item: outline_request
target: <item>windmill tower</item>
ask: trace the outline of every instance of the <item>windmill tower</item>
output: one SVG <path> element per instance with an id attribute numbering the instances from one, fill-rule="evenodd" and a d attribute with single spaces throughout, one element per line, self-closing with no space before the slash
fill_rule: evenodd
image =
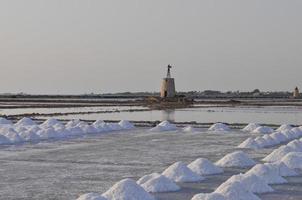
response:
<path id="1" fill-rule="evenodd" d="M 160 96 L 162 98 L 172 98 L 176 96 L 175 85 L 174 77 L 173 79 L 171 76 L 171 70 L 172 66 L 170 65 L 168 65 L 167 68 L 167 76 L 162 80 Z"/>
<path id="2" fill-rule="evenodd" d="M 299 90 L 298 87 L 296 87 L 293 93 L 293 97 L 295 98 L 299 98 L 300 96 Z"/>

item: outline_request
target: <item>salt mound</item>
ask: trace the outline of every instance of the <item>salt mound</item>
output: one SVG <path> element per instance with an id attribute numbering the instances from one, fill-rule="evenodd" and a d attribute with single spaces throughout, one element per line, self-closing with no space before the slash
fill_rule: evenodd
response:
<path id="1" fill-rule="evenodd" d="M 302 169 L 302 153 L 300 152 L 290 152 L 292 153 L 288 153 L 287 155 L 283 157 L 281 161 L 290 168 L 293 169 Z"/>
<path id="2" fill-rule="evenodd" d="M 118 124 L 124 129 L 129 130 L 136 128 L 135 127 L 133 124 L 128 121 L 125 120 L 121 120 Z"/>
<path id="3" fill-rule="evenodd" d="M 287 130 L 282 131 L 281 132 L 287 139 L 287 141 L 289 141 L 297 138 L 295 134 L 296 133 L 291 132 L 293 131 Z"/>
<path id="4" fill-rule="evenodd" d="M 171 124 L 171 123 L 167 121 L 164 121 L 162 122 L 155 127 L 151 129 L 150 130 L 150 131 L 155 132 L 168 131 L 172 131 L 177 130 L 177 127 L 173 124 Z"/>
<path id="5" fill-rule="evenodd" d="M 155 200 L 155 198 L 144 190 L 141 186 L 137 185 L 134 180 L 129 179 L 125 179 L 117 183 L 110 189 L 101 196 L 103 196 L 109 200 Z"/>
<path id="6" fill-rule="evenodd" d="M 187 167 L 184 163 L 180 162 L 176 162 L 165 170 L 162 174 L 163 175 L 167 177 L 176 182 L 198 182 L 203 180 L 205 179 L 201 176 L 197 174 Z"/>
<path id="7" fill-rule="evenodd" d="M 12 142 L 9 140 L 10 139 L 0 133 L 0 145 L 6 144 L 10 144 Z"/>
<path id="8" fill-rule="evenodd" d="M 188 165 L 188 169 L 189 168 L 194 172 L 200 175 L 210 175 L 223 173 L 223 170 L 220 168 L 216 166 L 207 159 L 203 158 L 198 158 L 200 159 L 197 159 Z"/>
<path id="9" fill-rule="evenodd" d="M 6 131 L 2 132 L 2 136 L 3 135 L 10 140 L 11 143 L 18 143 L 23 142 L 23 140 L 16 131 L 12 128 L 8 128 Z"/>
<path id="10" fill-rule="evenodd" d="M 218 165 L 216 166 L 225 167 L 238 167 L 243 168 L 253 166 L 257 163 L 256 162 L 248 157 L 248 155 L 241 151 L 238 151 L 228 154 L 214 164 Z"/>
<path id="11" fill-rule="evenodd" d="M 260 194 L 264 193 L 273 192 L 274 190 L 264 181 L 261 178 L 254 174 L 238 174 L 240 175 L 235 175 L 229 178 L 226 182 L 222 184 L 222 186 L 227 184 L 230 183 L 236 182 L 240 182 L 245 189 L 253 193 L 257 193 Z"/>
<path id="12" fill-rule="evenodd" d="M 264 180 L 265 180 L 267 184 L 280 184 L 287 183 L 287 182 L 284 178 L 280 176 L 278 171 L 271 168 L 263 164 L 258 164 L 255 166 L 247 172 L 245 173 L 248 174 L 252 174 L 256 175 L 260 177 Z"/>
<path id="13" fill-rule="evenodd" d="M 123 129 L 118 123 L 107 123 L 107 125 L 110 131 L 119 131 Z"/>
<path id="14" fill-rule="evenodd" d="M 196 132 L 196 130 L 193 126 L 187 126 L 182 129 L 184 133 L 185 132 L 191 133 Z"/>
<path id="15" fill-rule="evenodd" d="M 79 126 L 82 130 L 83 133 L 88 134 L 93 134 L 98 133 L 98 131 L 94 126 L 90 125 L 82 125 L 84 126 Z"/>
<path id="16" fill-rule="evenodd" d="M 285 146 L 287 146 L 291 148 L 295 151 L 300 152 L 302 151 L 302 141 L 298 140 L 294 140 L 292 141 Z"/>
<path id="17" fill-rule="evenodd" d="M 65 124 L 67 125 L 64 126 L 69 127 L 74 127 L 80 124 L 82 122 L 78 119 L 74 120 L 72 120 Z"/>
<path id="18" fill-rule="evenodd" d="M 261 126 L 260 125 L 255 123 L 249 123 L 247 126 L 242 129 L 242 131 L 248 132 L 252 132 L 253 131 L 257 128 Z"/>
<path id="19" fill-rule="evenodd" d="M 272 137 L 271 136 L 270 134 L 267 134 L 261 137 L 264 139 L 265 139 L 268 145 L 269 146 L 273 146 L 279 144 L 280 144 L 280 142 L 276 140 Z"/>
<path id="20" fill-rule="evenodd" d="M 97 120 L 91 125 L 97 126 L 105 124 L 106 123 L 102 120 Z"/>
<path id="21" fill-rule="evenodd" d="M 57 132 L 53 129 L 55 128 L 50 127 L 48 128 L 42 129 L 36 133 L 41 139 L 48 139 L 61 138 L 61 137 L 60 133 Z"/>
<path id="22" fill-rule="evenodd" d="M 270 163 L 266 163 L 264 164 L 273 170 L 277 170 L 279 175 L 285 177 L 296 176 L 299 174 L 293 169 L 291 169 L 281 161 L 280 162 Z"/>
<path id="23" fill-rule="evenodd" d="M 63 124 L 61 122 L 56 119 L 52 118 L 49 119 L 45 121 L 40 125 L 43 127 L 50 127 L 54 126 L 58 124 Z"/>
<path id="24" fill-rule="evenodd" d="M 275 131 L 271 128 L 266 126 L 261 126 L 257 128 L 252 131 L 252 133 L 263 134 L 269 134 L 274 132 Z"/>
<path id="25" fill-rule="evenodd" d="M 236 181 L 234 182 L 229 182 L 224 184 L 224 183 L 216 189 L 215 193 L 219 193 L 223 195 L 226 199 L 233 200 L 260 200 L 260 198 L 255 195 L 248 190 L 243 186 L 241 182 Z"/>
<path id="26" fill-rule="evenodd" d="M 156 173 L 151 173 L 153 174 L 146 175 L 140 178 L 136 183 L 140 185 L 141 185 L 148 181 L 161 175 L 162 174 Z"/>
<path id="27" fill-rule="evenodd" d="M 274 162 L 279 161 L 287 154 L 294 151 L 294 149 L 288 146 L 284 145 L 282 146 L 281 146 L 277 149 L 276 149 L 270 154 L 263 159 L 263 161 L 268 162 Z"/>
<path id="28" fill-rule="evenodd" d="M 302 132 L 300 128 L 296 127 L 292 129 L 291 130 L 297 139 L 298 138 L 302 136 Z"/>
<path id="29" fill-rule="evenodd" d="M 40 138 L 36 133 L 32 131 L 26 130 L 27 131 L 23 131 L 19 132 L 19 136 L 23 139 L 21 140 L 28 141 L 35 141 L 40 140 Z"/>
<path id="30" fill-rule="evenodd" d="M 107 200 L 107 199 L 96 193 L 88 193 L 86 194 L 82 195 L 76 200 Z"/>
<path id="31" fill-rule="evenodd" d="M 275 132 L 269 135 L 276 141 L 279 141 L 279 143 L 286 142 L 288 140 L 286 136 L 280 132 Z"/>
<path id="32" fill-rule="evenodd" d="M 252 138 L 249 138 L 247 139 L 239 145 L 237 146 L 240 148 L 246 148 L 255 149 L 259 149 L 260 147 L 256 141 Z"/>
<path id="33" fill-rule="evenodd" d="M 226 199 L 223 195 L 216 193 L 212 193 L 206 194 L 200 193 L 202 194 L 198 194 L 194 196 L 191 200 L 226 200 Z"/>
<path id="34" fill-rule="evenodd" d="M 0 125 L 12 125 L 12 122 L 9 120 L 8 120 L 5 118 L 0 117 Z"/>
<path id="35" fill-rule="evenodd" d="M 231 130 L 228 125 L 221 123 L 215 123 L 217 124 L 213 124 L 208 130 L 210 131 L 221 132 L 225 131 L 229 131 Z"/>
<path id="36" fill-rule="evenodd" d="M 281 131 L 290 130 L 294 127 L 288 124 L 284 124 L 280 126 L 276 131 L 280 131 L 281 133 Z"/>
<path id="37" fill-rule="evenodd" d="M 72 136 L 78 136 L 83 134 L 83 130 L 79 127 L 75 126 L 76 127 L 68 127 L 68 125 L 66 129 L 70 134 Z"/>
<path id="38" fill-rule="evenodd" d="M 173 181 L 166 177 L 162 175 L 158 176 L 153 178 L 141 185 L 147 192 L 155 193 L 164 192 L 172 192 L 179 191 L 180 189 L 180 187 L 173 182 Z"/>
<path id="39" fill-rule="evenodd" d="M 37 125 L 32 119 L 25 117 L 21 119 L 14 125 L 19 126 L 30 126 Z"/>
<path id="40" fill-rule="evenodd" d="M 267 147 L 271 145 L 267 140 L 260 136 L 259 135 L 256 139 L 255 137 L 255 142 L 257 143 L 259 147 L 263 148 Z"/>

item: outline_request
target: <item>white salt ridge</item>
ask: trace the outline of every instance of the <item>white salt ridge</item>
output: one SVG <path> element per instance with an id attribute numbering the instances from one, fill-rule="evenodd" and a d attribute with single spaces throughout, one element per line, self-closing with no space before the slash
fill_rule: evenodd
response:
<path id="1" fill-rule="evenodd" d="M 32 119 L 25 117 L 21 119 L 14 125 L 19 126 L 30 126 L 37 125 L 36 122 L 35 123 Z"/>
<path id="2" fill-rule="evenodd" d="M 257 163 L 255 161 L 250 158 L 249 157 L 248 155 L 241 151 L 238 151 L 228 154 L 214 164 L 218 165 L 216 166 L 225 167 L 235 167 L 244 168 L 253 166 Z"/>
<path id="3" fill-rule="evenodd" d="M 259 194 L 273 192 L 274 190 L 261 178 L 254 174 L 239 174 L 231 177 L 225 182 L 221 185 L 221 187 L 225 186 L 227 184 L 235 182 L 240 182 L 244 188 L 250 192 Z"/>
<path id="4" fill-rule="evenodd" d="M 252 132 L 253 131 L 257 128 L 261 126 L 260 125 L 255 123 L 249 123 L 247 126 L 242 129 L 242 131 L 248 132 Z"/>
<path id="5" fill-rule="evenodd" d="M 147 192 L 140 186 L 130 179 L 125 179 L 121 181 L 115 184 L 115 185 L 102 195 L 103 196 L 109 200 L 155 200 L 155 198 Z"/>
<path id="6" fill-rule="evenodd" d="M 198 194 L 194 196 L 191 200 L 226 200 L 226 199 L 223 195 L 216 193 L 208 193 L 210 194 L 200 193 L 202 194 Z"/>
<path id="7" fill-rule="evenodd" d="M 234 182 L 224 183 L 215 190 L 215 193 L 218 193 L 222 195 L 228 200 L 260 200 L 260 198 L 258 197 L 243 186 L 241 182 L 236 181 Z"/>
<path id="8" fill-rule="evenodd" d="M 288 124 L 284 124 L 280 126 L 276 131 L 280 131 L 281 133 L 281 131 L 290 130 L 294 127 L 293 126 Z"/>
<path id="9" fill-rule="evenodd" d="M 188 169 L 189 168 L 194 172 L 200 175 L 210 175 L 223 173 L 223 170 L 220 168 L 216 166 L 207 159 L 203 158 L 198 158 L 200 159 L 197 159 L 188 165 Z"/>
<path id="10" fill-rule="evenodd" d="M 8 128 L 8 129 L 2 132 L 2 136 L 3 135 L 10 140 L 10 142 L 14 144 L 19 143 L 24 141 L 19 135 L 13 128 Z"/>
<path id="11" fill-rule="evenodd" d="M 119 124 L 123 129 L 128 130 L 134 129 L 135 127 L 133 124 L 126 120 L 121 120 L 119 123 Z"/>
<path id="12" fill-rule="evenodd" d="M 12 141 L 8 140 L 10 139 L 0 133 L 0 145 L 4 145 L 12 143 L 10 142 Z"/>
<path id="13" fill-rule="evenodd" d="M 292 169 L 302 169 L 302 153 L 300 152 L 293 152 L 289 153 L 285 156 L 283 157 L 281 161 L 287 166 Z"/>
<path id="14" fill-rule="evenodd" d="M 41 124 L 42 127 L 52 127 L 56 125 L 62 125 L 62 123 L 56 119 L 52 118 L 48 119 Z"/>
<path id="15" fill-rule="evenodd" d="M 156 173 L 151 173 L 153 174 L 146 175 L 142 177 L 136 182 L 137 184 L 141 185 L 150 180 L 161 175 L 162 174 Z"/>
<path id="16" fill-rule="evenodd" d="M 159 175 L 159 176 L 152 178 L 146 182 L 141 185 L 147 192 L 153 193 L 168 192 L 173 192 L 181 190 L 179 189 L 181 188 L 177 185 L 170 179 L 162 175 Z"/>
<path id="17" fill-rule="evenodd" d="M 291 141 L 291 142 L 286 145 L 287 146 L 291 148 L 295 151 L 300 152 L 302 151 L 302 142 L 301 141 L 296 139 L 296 140 Z"/>
<path id="18" fill-rule="evenodd" d="M 24 131 L 19 132 L 19 136 L 23 139 L 21 140 L 28 141 L 37 141 L 41 139 L 35 132 L 28 130 Z"/>
<path id="19" fill-rule="evenodd" d="M 279 175 L 279 171 L 271 168 L 272 167 L 267 166 L 263 164 L 258 164 L 255 166 L 247 172 L 245 173 L 248 174 L 252 174 L 256 175 L 260 177 L 268 184 L 282 184 L 287 183 L 287 180 L 286 180 L 282 177 Z"/>
<path id="20" fill-rule="evenodd" d="M 302 137 L 302 132 L 300 128 L 296 127 L 290 130 L 292 131 L 292 132 L 296 138 Z"/>
<path id="21" fill-rule="evenodd" d="M 298 175 L 298 174 L 295 170 L 290 168 L 281 161 L 273 163 L 267 163 L 263 164 L 265 165 L 272 169 L 273 170 L 277 170 L 279 175 L 283 177 L 299 176 Z"/>
<path id="22" fill-rule="evenodd" d="M 196 129 L 192 126 L 187 126 L 182 129 L 184 133 L 185 132 L 192 133 L 196 132 Z"/>
<path id="23" fill-rule="evenodd" d="M 176 162 L 165 170 L 162 174 L 163 175 L 167 177 L 176 182 L 198 182 L 204 180 L 204 178 L 191 170 L 185 164 L 181 162 Z"/>
<path id="24" fill-rule="evenodd" d="M 76 200 L 107 200 L 106 198 L 101 196 L 100 194 L 96 193 L 89 193 L 82 195 Z"/>
<path id="25" fill-rule="evenodd" d="M 268 162 L 274 162 L 279 161 L 287 154 L 294 151 L 294 149 L 293 148 L 286 145 L 282 145 L 284 146 L 281 146 L 277 149 L 276 149 L 271 153 L 263 159 L 263 161 Z"/>
<path id="26" fill-rule="evenodd" d="M 274 132 L 275 131 L 271 128 L 266 126 L 261 126 L 257 128 L 252 131 L 252 133 L 263 134 L 269 134 Z"/>
<path id="27" fill-rule="evenodd" d="M 151 129 L 150 130 L 150 131 L 155 132 L 169 131 L 173 131 L 177 130 L 177 127 L 173 124 L 171 124 L 171 123 L 167 121 L 164 121 L 162 122 L 155 127 Z"/>
<path id="28" fill-rule="evenodd" d="M 248 138 L 244 141 L 239 145 L 238 144 L 238 148 L 246 148 L 253 149 L 257 149 L 261 148 L 257 142 L 252 138 Z"/>
<path id="29" fill-rule="evenodd" d="M 219 132 L 227 132 L 231 130 L 228 125 L 221 123 L 217 123 L 213 124 L 208 130 L 210 131 Z"/>
<path id="30" fill-rule="evenodd" d="M 272 146 L 274 146 L 280 144 L 280 142 L 274 139 L 271 135 L 272 134 L 267 134 L 261 137 L 264 139 L 265 139 L 269 147 Z"/>
<path id="31" fill-rule="evenodd" d="M 4 118 L 0 117 L 0 125 L 12 125 L 13 123 L 11 121 Z"/>
<path id="32" fill-rule="evenodd" d="M 267 147 L 271 145 L 270 142 L 263 138 L 264 137 L 259 136 L 254 139 L 256 143 L 257 143 L 259 147 L 263 148 Z"/>
<path id="33" fill-rule="evenodd" d="M 280 132 L 287 138 L 287 141 L 289 141 L 297 138 L 295 134 L 295 133 L 290 130 L 285 130 Z"/>
<path id="34" fill-rule="evenodd" d="M 269 135 L 275 140 L 280 142 L 278 143 L 286 142 L 288 140 L 286 136 L 280 132 L 275 132 Z"/>

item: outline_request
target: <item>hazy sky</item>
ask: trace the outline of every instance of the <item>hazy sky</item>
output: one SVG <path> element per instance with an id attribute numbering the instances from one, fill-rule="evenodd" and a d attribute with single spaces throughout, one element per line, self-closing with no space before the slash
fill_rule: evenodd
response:
<path id="1" fill-rule="evenodd" d="M 176 78 L 177 91 L 212 89 L 219 90 L 239 90 L 244 91 L 256 88 L 263 90 L 292 90 L 296 85 L 302 87 L 302 0 L 296 0 L 118 0 L 47 0 L 0 0 L 0 93 L 9 92 L 46 93 L 66 93 L 70 94 L 130 91 L 159 91 L 161 78 L 165 75 L 167 63 L 173 65 L 172 75 Z"/>

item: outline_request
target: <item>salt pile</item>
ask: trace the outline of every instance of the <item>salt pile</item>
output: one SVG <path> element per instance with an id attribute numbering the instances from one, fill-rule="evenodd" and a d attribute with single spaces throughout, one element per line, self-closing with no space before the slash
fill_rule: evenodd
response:
<path id="1" fill-rule="evenodd" d="M 280 132 L 287 138 L 287 141 L 289 141 L 297 138 L 294 132 L 293 132 L 289 130 L 285 130 Z"/>
<path id="2" fill-rule="evenodd" d="M 267 134 L 261 137 L 264 139 L 265 139 L 268 145 L 269 146 L 273 146 L 279 144 L 280 144 L 280 142 L 276 140 L 272 137 L 271 136 L 270 134 Z"/>
<path id="3" fill-rule="evenodd" d="M 249 138 L 247 139 L 239 145 L 238 144 L 238 148 L 246 148 L 255 149 L 259 149 L 260 147 L 256 141 L 252 138 Z"/>
<path id="4" fill-rule="evenodd" d="M 292 129 L 291 130 L 296 138 L 298 138 L 302 136 L 302 132 L 300 128 L 297 127 Z"/>
<path id="5" fill-rule="evenodd" d="M 231 177 L 224 183 L 221 185 L 223 186 L 229 183 L 238 182 L 240 182 L 245 189 L 253 193 L 257 193 L 260 194 L 264 193 L 273 192 L 274 190 L 264 181 L 261 178 L 254 174 L 238 174 L 240 175 L 235 175 Z"/>
<path id="6" fill-rule="evenodd" d="M 34 121 L 29 118 L 25 117 L 23 118 L 16 123 L 15 125 L 18 126 L 30 126 L 37 125 Z"/>
<path id="7" fill-rule="evenodd" d="M 194 172 L 200 175 L 210 175 L 223 173 L 223 170 L 220 168 L 216 166 L 207 159 L 203 158 L 198 158 L 200 159 L 197 159 L 188 165 L 188 169 L 189 168 Z"/>
<path id="8" fill-rule="evenodd" d="M 260 136 L 258 136 L 258 137 L 254 139 L 256 143 L 257 143 L 259 147 L 263 148 L 266 147 L 271 146 L 271 142 L 270 144 L 269 141 L 268 141 L 262 137 Z"/>
<path id="9" fill-rule="evenodd" d="M 260 125 L 255 123 L 249 123 L 247 126 L 242 129 L 242 131 L 248 132 L 252 132 L 253 131 L 257 128 L 261 126 Z"/>
<path id="10" fill-rule="evenodd" d="M 267 163 L 263 164 L 265 165 L 272 169 L 273 170 L 277 170 L 279 175 L 284 177 L 297 176 L 298 174 L 295 170 L 290 168 L 286 165 L 285 166 L 284 162 L 280 161 L 281 162 L 271 163 Z"/>
<path id="11" fill-rule="evenodd" d="M 146 175 L 140 178 L 136 183 L 140 185 L 141 185 L 148 181 L 161 175 L 162 174 L 156 173 L 151 173 L 153 174 Z"/>
<path id="12" fill-rule="evenodd" d="M 7 138 L 9 139 L 10 143 L 16 144 L 17 143 L 23 142 L 23 140 L 16 131 L 12 128 L 7 128 L 9 129 L 4 130 L 1 134 Z"/>
<path id="13" fill-rule="evenodd" d="M 204 178 L 191 170 L 185 164 L 181 162 L 176 162 L 165 170 L 162 174 L 163 175 L 167 177 L 176 182 L 198 182 L 204 180 Z"/>
<path id="14" fill-rule="evenodd" d="M 126 120 L 121 120 L 118 124 L 124 129 L 129 130 L 136 128 L 135 127 L 133 124 Z"/>
<path id="15" fill-rule="evenodd" d="M 209 131 L 222 132 L 226 132 L 231 130 L 228 125 L 221 123 L 217 123 L 215 124 L 214 124 L 208 129 Z"/>
<path id="16" fill-rule="evenodd" d="M 286 142 L 288 140 L 286 136 L 280 132 L 275 132 L 271 134 L 270 135 L 274 140 L 280 142 L 278 143 Z"/>
<path id="17" fill-rule="evenodd" d="M 4 118 L 0 117 L 0 125 L 12 125 L 13 123 L 11 121 Z"/>
<path id="18" fill-rule="evenodd" d="M 107 200 L 107 199 L 96 193 L 88 193 L 86 194 L 82 195 L 76 200 Z"/>
<path id="19" fill-rule="evenodd" d="M 172 131 L 177 130 L 177 127 L 173 124 L 171 124 L 171 123 L 167 121 L 164 121 L 162 122 L 155 127 L 151 129 L 150 130 L 150 131 L 155 132 L 168 131 Z"/>
<path id="20" fill-rule="evenodd" d="M 0 133 L 0 145 L 6 144 L 10 144 L 11 142 L 8 138 Z"/>
<path id="21" fill-rule="evenodd" d="M 193 126 L 187 126 L 182 129 L 184 133 L 185 132 L 191 133 L 196 132 L 196 130 Z"/>
<path id="22" fill-rule="evenodd" d="M 219 193 L 229 200 L 260 200 L 260 198 L 255 195 L 248 190 L 243 186 L 241 182 L 235 181 L 236 182 L 227 183 L 223 184 L 216 189 L 215 192 L 215 193 Z"/>
<path id="23" fill-rule="evenodd" d="M 291 148 L 295 151 L 300 152 L 302 151 L 302 142 L 299 140 L 294 140 L 292 141 L 285 146 L 287 146 Z"/>
<path id="24" fill-rule="evenodd" d="M 278 171 L 271 168 L 263 164 L 258 164 L 255 166 L 246 173 L 247 174 L 253 174 L 258 176 L 262 178 L 268 184 L 280 184 L 287 183 L 287 182 L 284 178 L 280 176 Z"/>
<path id="25" fill-rule="evenodd" d="M 23 139 L 21 140 L 28 141 L 35 141 L 40 140 L 40 138 L 35 132 L 28 130 L 24 131 L 19 132 L 19 136 Z"/>
<path id="26" fill-rule="evenodd" d="M 271 128 L 266 126 L 261 126 L 257 128 L 252 131 L 252 133 L 263 134 L 269 134 L 275 131 Z"/>
<path id="27" fill-rule="evenodd" d="M 281 133 L 281 131 L 290 130 L 294 127 L 288 124 L 284 124 L 280 126 L 276 131 L 280 131 Z"/>
<path id="28" fill-rule="evenodd" d="M 179 191 L 180 189 L 180 187 L 173 182 L 173 181 L 166 177 L 162 175 L 159 175 L 159 176 L 152 178 L 146 182 L 141 185 L 147 192 L 155 193 L 166 192 L 172 192 Z"/>
<path id="29" fill-rule="evenodd" d="M 300 152 L 290 152 L 292 153 L 288 153 L 287 155 L 283 157 L 281 161 L 290 168 L 293 169 L 302 169 L 302 153 Z"/>
<path id="30" fill-rule="evenodd" d="M 254 166 L 256 163 L 256 162 L 248 157 L 248 155 L 241 151 L 238 151 L 228 154 L 214 164 L 218 165 L 216 166 L 225 167 L 237 167 L 242 168 Z"/>
<path id="31" fill-rule="evenodd" d="M 51 118 L 45 121 L 40 125 L 43 127 L 52 127 L 56 125 L 61 125 L 63 124 L 59 121 L 53 118 Z"/>
<path id="32" fill-rule="evenodd" d="M 121 181 L 115 184 L 115 185 L 102 195 L 103 196 L 109 200 L 155 200 L 155 198 L 147 192 L 140 186 L 135 183 L 136 182 L 130 179 L 125 179 Z"/>
<path id="33" fill-rule="evenodd" d="M 206 194 L 200 193 L 202 194 L 198 194 L 194 196 L 191 200 L 226 200 L 226 199 L 223 195 L 216 193 L 212 193 Z"/>
<path id="34" fill-rule="evenodd" d="M 282 146 L 277 149 L 276 149 L 270 154 L 263 159 L 263 161 L 268 162 L 274 162 L 279 161 L 287 154 L 294 151 L 294 149 L 288 146 L 284 145 Z"/>

